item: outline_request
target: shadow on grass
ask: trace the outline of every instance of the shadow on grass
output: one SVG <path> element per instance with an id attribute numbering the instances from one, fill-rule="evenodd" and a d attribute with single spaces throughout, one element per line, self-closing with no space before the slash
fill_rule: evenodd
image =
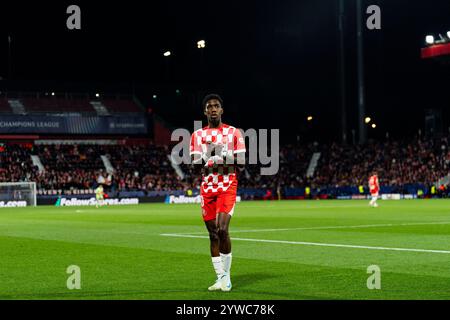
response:
<path id="1" fill-rule="evenodd" d="M 232 278 L 233 288 L 246 288 L 259 282 L 266 281 L 270 279 L 276 278 L 280 278 L 283 276 L 282 275 L 274 273 L 266 272 L 259 272 L 255 273 L 248 273 L 244 274 L 232 275 Z"/>
<path id="2" fill-rule="evenodd" d="M 290 293 L 279 292 L 279 288 L 273 291 L 268 288 L 263 288 L 259 285 L 269 280 L 284 279 L 283 274 L 268 272 L 257 272 L 253 273 L 245 273 L 232 275 L 233 290 L 229 293 L 219 292 L 207 292 L 206 288 L 180 289 L 167 290 L 155 289 L 134 290 L 88 291 L 83 290 L 79 291 L 72 291 L 50 292 L 40 294 L 38 293 L 21 293 L 6 295 L 0 295 L 0 300 L 99 300 L 164 300 L 164 294 L 170 295 L 172 300 L 173 294 L 184 294 L 188 293 L 193 295 L 192 299 L 196 299 L 197 295 L 209 294 L 209 299 L 228 298 L 232 299 L 238 297 L 241 299 L 257 299 L 261 296 L 269 297 L 274 300 L 283 299 L 308 299 L 306 300 L 325 299 L 320 297 L 304 295 L 300 292 L 294 294 Z"/>
<path id="3" fill-rule="evenodd" d="M 108 298 L 115 297 L 115 299 L 148 300 L 160 300 L 165 298 L 157 298 L 151 299 L 151 294 L 178 293 L 194 293 L 196 292 L 201 293 L 205 290 L 113 290 L 111 291 L 97 291 L 67 292 L 54 292 L 38 294 L 22 294 L 0 295 L 0 300 L 63 300 L 86 299 L 93 300 L 97 299 L 104 300 L 108 300 Z M 137 295 L 149 295 L 149 297 L 144 299 L 142 298 L 129 298 Z"/>

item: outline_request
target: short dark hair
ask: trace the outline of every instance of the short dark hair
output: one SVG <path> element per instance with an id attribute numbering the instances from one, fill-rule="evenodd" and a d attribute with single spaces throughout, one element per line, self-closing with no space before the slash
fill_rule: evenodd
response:
<path id="1" fill-rule="evenodd" d="M 223 101 L 221 97 L 217 94 L 212 93 L 205 96 L 202 102 L 202 108 L 204 109 L 206 105 L 206 103 L 210 100 L 215 99 L 219 101 L 222 107 L 223 107 Z"/>

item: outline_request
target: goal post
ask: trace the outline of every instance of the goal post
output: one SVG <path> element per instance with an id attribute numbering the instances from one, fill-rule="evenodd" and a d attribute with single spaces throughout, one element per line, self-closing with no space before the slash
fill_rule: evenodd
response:
<path id="1" fill-rule="evenodd" d="M 0 207 L 13 207 L 36 206 L 37 202 L 36 182 L 0 182 Z"/>

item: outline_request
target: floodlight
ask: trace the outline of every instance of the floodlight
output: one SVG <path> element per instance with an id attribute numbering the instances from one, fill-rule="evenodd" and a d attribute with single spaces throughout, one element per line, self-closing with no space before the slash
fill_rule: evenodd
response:
<path id="1" fill-rule="evenodd" d="M 201 40 L 197 42 L 197 48 L 205 48 L 206 44 L 205 40 Z"/>

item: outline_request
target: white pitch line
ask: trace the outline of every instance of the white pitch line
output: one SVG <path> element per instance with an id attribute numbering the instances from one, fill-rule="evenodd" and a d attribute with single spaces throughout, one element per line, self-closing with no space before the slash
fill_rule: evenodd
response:
<path id="1" fill-rule="evenodd" d="M 301 230 L 316 230 L 339 229 L 362 228 L 386 227 L 397 226 L 403 226 L 426 225 L 433 225 L 450 224 L 449 220 L 444 222 L 422 222 L 412 223 L 390 224 L 373 224 L 363 225 L 341 226 L 334 226 L 312 227 L 286 228 L 259 229 L 237 230 L 232 230 L 232 233 L 243 233 L 266 232 L 288 231 Z M 203 234 L 206 232 L 202 231 L 202 232 L 177 233 L 175 234 L 184 235 Z"/>
<path id="2" fill-rule="evenodd" d="M 376 250 L 399 251 L 414 252 L 437 253 L 450 254 L 450 251 L 444 250 L 417 249 L 411 248 L 392 248 L 386 247 L 364 246 L 356 245 L 334 244 L 323 243 L 305 242 L 292 241 L 278 240 L 256 239 L 242 238 L 234 238 L 233 236 L 232 240 L 242 241 L 257 242 L 273 243 L 290 244 L 305 245 L 314 246 L 335 247 L 352 248 L 363 249 Z M 177 237 L 192 238 L 210 238 L 207 236 L 202 236 L 179 234 L 161 234 L 161 236 Z"/>

